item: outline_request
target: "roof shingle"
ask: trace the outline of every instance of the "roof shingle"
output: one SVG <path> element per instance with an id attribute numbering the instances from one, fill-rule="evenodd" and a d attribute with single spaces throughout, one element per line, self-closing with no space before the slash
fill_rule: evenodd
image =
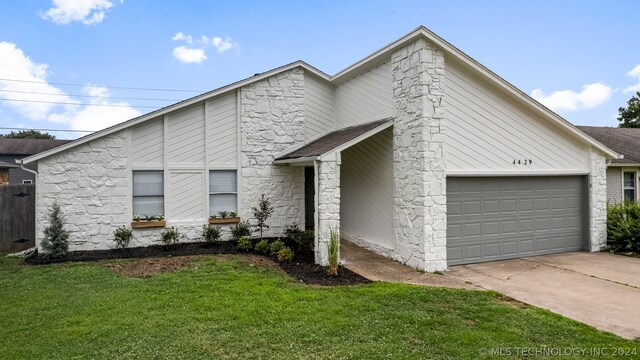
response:
<path id="1" fill-rule="evenodd" d="M 5 155 L 31 155 L 39 153 L 61 145 L 69 142 L 72 140 L 33 139 L 26 139 L 0 138 L 0 154 Z"/>
<path id="2" fill-rule="evenodd" d="M 620 154 L 624 155 L 624 159 L 613 159 L 611 163 L 640 163 L 640 128 L 622 128 L 606 127 L 584 126 L 577 126 L 577 128 L 604 145 Z"/>

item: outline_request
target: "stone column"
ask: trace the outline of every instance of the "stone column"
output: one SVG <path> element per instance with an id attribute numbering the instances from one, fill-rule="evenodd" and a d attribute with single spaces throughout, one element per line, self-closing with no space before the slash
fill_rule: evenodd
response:
<path id="1" fill-rule="evenodd" d="M 607 216 L 606 207 L 607 202 L 606 159 L 604 156 L 592 149 L 589 158 L 590 171 L 589 182 L 589 213 L 590 251 L 594 252 L 598 251 L 606 245 L 607 236 L 606 221 Z"/>
<path id="2" fill-rule="evenodd" d="M 415 42 L 394 52 L 392 56 L 392 81 L 395 119 L 394 128 L 394 171 L 395 187 L 394 192 L 395 206 L 394 225 L 397 245 L 393 258 L 412 267 L 427 271 L 445 270 L 447 266 L 446 255 L 446 184 L 444 150 L 444 53 L 424 39 L 419 39 Z"/>
<path id="3" fill-rule="evenodd" d="M 316 216 L 315 257 L 316 263 L 324 266 L 328 265 L 328 246 L 330 239 L 330 231 L 336 231 L 339 235 L 340 231 L 340 165 L 336 158 L 331 160 L 316 161 L 315 165 L 316 173 Z"/>

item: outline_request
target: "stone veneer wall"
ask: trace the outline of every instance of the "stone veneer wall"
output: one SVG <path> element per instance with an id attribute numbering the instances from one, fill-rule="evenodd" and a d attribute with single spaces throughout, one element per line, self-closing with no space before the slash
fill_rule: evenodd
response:
<path id="1" fill-rule="evenodd" d="M 251 208 L 256 206 L 263 192 L 271 201 L 275 211 L 267 223 L 272 227 L 264 234 L 268 236 L 280 236 L 284 225 L 295 223 L 304 228 L 304 168 L 293 166 L 278 166 L 271 164 L 274 158 L 292 146 L 304 142 L 304 74 L 302 69 L 296 68 L 243 87 L 240 92 L 241 120 L 241 206 L 240 213 L 242 217 L 248 219 L 252 218 Z"/>
<path id="2" fill-rule="evenodd" d="M 444 150 L 444 68 L 444 53 L 422 38 L 417 41 L 393 53 L 391 62 L 395 119 L 394 128 L 394 169 L 395 187 L 394 191 L 395 207 L 394 226 L 397 245 L 392 258 L 413 267 L 427 271 L 443 270 L 447 268 L 446 253 L 446 184 Z"/>
<path id="3" fill-rule="evenodd" d="M 340 166 L 337 161 L 333 160 L 317 162 L 318 180 L 318 192 L 317 201 L 318 217 L 316 226 L 315 259 L 316 263 L 326 266 L 328 263 L 328 246 L 330 239 L 330 232 L 333 230 L 340 234 Z"/>
<path id="4" fill-rule="evenodd" d="M 607 195 L 607 184 L 606 171 L 607 173 L 606 159 L 603 155 L 592 149 L 589 158 L 590 171 L 589 182 L 590 189 L 589 196 L 589 213 L 590 217 L 589 221 L 591 242 L 591 251 L 598 251 L 606 245 L 607 236 L 606 223 L 607 215 L 606 211 Z"/>
<path id="5" fill-rule="evenodd" d="M 65 216 L 65 227 L 70 233 L 70 251 L 111 249 L 116 247 L 113 237 L 113 230 L 123 225 L 129 227 L 131 222 L 130 176 L 127 164 L 127 142 L 128 130 L 123 130 L 40 160 L 37 165 L 39 169 L 37 191 L 37 244 L 40 251 L 44 228 L 48 225 L 48 212 L 55 200 L 59 203 Z M 152 229 L 133 229 L 134 236 L 129 247 L 147 246 L 160 244 L 161 227 Z M 202 224 L 176 225 L 183 236 L 181 241 L 200 241 Z"/>

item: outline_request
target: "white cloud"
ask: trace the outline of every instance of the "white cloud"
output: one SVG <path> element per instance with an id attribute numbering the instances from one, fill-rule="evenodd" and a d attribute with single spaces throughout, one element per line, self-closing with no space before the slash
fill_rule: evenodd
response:
<path id="1" fill-rule="evenodd" d="M 220 53 L 224 52 L 232 48 L 233 47 L 233 43 L 231 39 L 232 38 L 227 37 L 223 40 L 222 38 L 218 37 L 213 37 L 212 40 L 213 45 L 217 48 Z"/>
<path id="2" fill-rule="evenodd" d="M 189 48 L 185 46 L 179 46 L 173 49 L 173 56 L 177 59 L 184 63 L 200 63 L 207 59 L 204 49 L 196 48 Z"/>
<path id="3" fill-rule="evenodd" d="M 99 23 L 103 21 L 107 10 L 114 6 L 113 2 L 109 0 L 52 0 L 53 6 L 41 15 L 44 19 L 49 20 L 59 25 L 64 25 L 76 21 L 88 25 Z"/>
<path id="4" fill-rule="evenodd" d="M 59 124 L 65 124 L 75 130 L 98 130 L 121 122 L 140 115 L 139 111 L 125 102 L 113 102 L 109 100 L 110 93 L 108 89 L 104 87 L 88 85 L 82 89 L 83 95 L 93 96 L 87 100 L 80 101 L 62 90 L 50 84 L 46 80 L 48 65 L 35 63 L 20 49 L 13 43 L 0 42 L 0 68 L 4 74 L 3 78 L 24 81 L 16 81 L 0 80 L 0 99 L 13 100 L 29 100 L 25 102 L 11 101 L 0 101 L 0 105 L 5 105 L 14 109 L 21 115 L 30 120 L 46 121 Z"/>
<path id="5" fill-rule="evenodd" d="M 531 93 L 532 97 L 554 111 L 564 110 L 573 111 L 593 108 L 601 105 L 609 99 L 613 92 L 612 87 L 599 83 L 590 84 L 584 85 L 579 93 L 572 90 L 567 90 L 555 91 L 550 94 L 546 94 L 540 89 L 534 89 Z"/>
<path id="6" fill-rule="evenodd" d="M 184 63 L 201 63 L 207 59 L 206 48 L 211 45 L 217 49 L 220 54 L 234 48 L 238 49 L 238 44 L 233 42 L 230 37 L 222 38 L 217 36 L 210 38 L 202 34 L 199 38 L 194 39 L 191 35 L 179 32 L 172 37 L 172 41 L 181 41 L 188 45 L 188 46 L 181 45 L 174 48 L 173 51 L 173 56 L 180 61 Z"/>
<path id="7" fill-rule="evenodd" d="M 630 71 L 626 74 L 628 76 L 637 78 L 638 82 L 634 85 L 629 86 L 623 90 L 624 93 L 635 92 L 640 91 L 640 64 L 638 64 Z"/>

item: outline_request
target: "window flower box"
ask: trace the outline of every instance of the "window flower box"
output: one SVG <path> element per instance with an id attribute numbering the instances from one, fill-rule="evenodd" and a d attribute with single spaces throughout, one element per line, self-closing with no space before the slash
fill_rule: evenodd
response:
<path id="1" fill-rule="evenodd" d="M 134 228 L 150 228 L 165 227 L 166 225 L 166 221 L 164 220 L 151 220 L 147 221 L 145 220 L 141 220 L 139 221 L 135 221 L 131 222 L 131 227 Z"/>
<path id="2" fill-rule="evenodd" d="M 227 217 L 223 218 L 218 217 L 214 218 L 209 218 L 209 224 L 228 224 L 239 223 L 241 219 L 239 218 L 241 217 Z"/>

